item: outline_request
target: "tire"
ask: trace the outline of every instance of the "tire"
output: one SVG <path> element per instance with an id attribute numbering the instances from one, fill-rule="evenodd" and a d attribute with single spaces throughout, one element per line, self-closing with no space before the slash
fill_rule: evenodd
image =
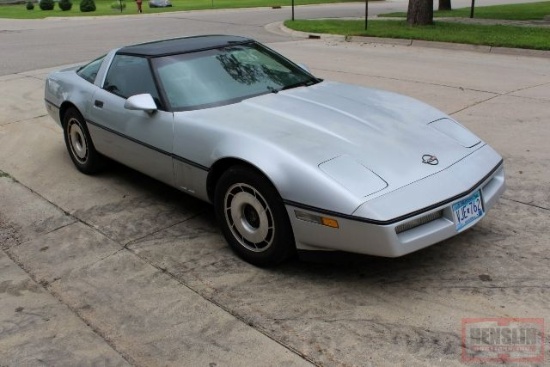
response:
<path id="1" fill-rule="evenodd" d="M 215 191 L 214 202 L 216 215 L 224 236 L 234 252 L 247 262 L 257 266 L 264 267 L 277 265 L 289 257 L 295 250 L 294 239 L 286 210 L 277 191 L 264 176 L 245 166 L 234 166 L 225 171 L 218 181 Z"/>
<path id="2" fill-rule="evenodd" d="M 98 172 L 102 167 L 102 157 L 95 149 L 84 119 L 80 113 L 74 108 L 69 108 L 63 117 L 64 137 L 66 146 L 72 161 L 78 170 L 86 174 L 93 174 Z"/>

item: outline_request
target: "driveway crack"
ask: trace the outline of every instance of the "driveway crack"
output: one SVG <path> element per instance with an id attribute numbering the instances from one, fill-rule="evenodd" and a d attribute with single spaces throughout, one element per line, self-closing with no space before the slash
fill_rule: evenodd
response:
<path id="1" fill-rule="evenodd" d="M 545 100 L 543 99 L 530 97 L 513 95 L 515 93 L 520 92 L 526 90 L 550 84 L 549 82 L 533 85 L 520 88 L 510 91 L 502 93 L 497 93 L 493 96 L 484 100 L 475 102 L 470 105 L 449 114 L 452 115 L 461 112 L 470 108 L 489 101 L 499 97 L 505 96 L 509 96 L 517 98 L 521 98 L 535 100 Z M 488 93 L 496 93 L 494 92 L 485 92 Z M 472 88 L 467 90 L 473 90 Z"/>
<path id="2" fill-rule="evenodd" d="M 114 351 L 119 354 L 121 358 L 125 360 L 129 364 L 136 367 L 137 365 L 133 358 L 122 351 L 118 350 L 114 342 L 99 329 L 86 320 L 80 313 L 79 310 L 64 302 L 61 296 L 51 288 L 51 284 L 59 280 L 59 278 L 55 278 L 50 282 L 45 280 L 39 281 L 35 275 L 15 256 L 9 250 L 1 250 L 7 257 L 28 275 L 33 282 L 42 288 L 58 302 L 66 307 L 94 333 L 99 337 Z"/>
<path id="3" fill-rule="evenodd" d="M 550 208 L 545 207 L 531 203 L 525 202 L 518 200 L 509 198 L 502 196 L 501 199 L 513 202 L 540 209 L 547 211 L 550 211 Z"/>

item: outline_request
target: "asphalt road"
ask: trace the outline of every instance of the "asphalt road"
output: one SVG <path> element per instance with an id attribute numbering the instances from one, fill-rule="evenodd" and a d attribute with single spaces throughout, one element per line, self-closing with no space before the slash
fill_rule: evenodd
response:
<path id="1" fill-rule="evenodd" d="M 2 19 L 0 6 L 0 38 L 1 42 L 0 75 L 5 75 L 83 61 L 101 55 L 111 48 L 118 47 L 132 43 L 144 42 L 164 38 L 200 34 L 232 34 L 252 37 L 264 42 L 280 42 L 288 40 L 288 36 L 280 36 L 264 30 L 264 26 L 270 23 L 283 21 L 291 18 L 291 7 L 279 9 L 264 8 L 211 11 L 180 12 L 163 14 L 137 14 L 107 17 L 49 18 L 42 20 L 16 20 Z M 364 3 L 345 3 L 343 4 L 304 6 L 295 8 L 295 19 L 354 17 L 364 17 Z M 374 16 L 381 13 L 407 10 L 407 0 L 391 0 L 369 3 L 369 14 Z M 516 0 L 484 0 L 483 5 L 518 2 Z M 470 0 L 453 0 L 453 6 L 460 7 L 469 6 Z M 538 0 L 523 0 L 523 2 L 532 2 Z"/>
<path id="2" fill-rule="evenodd" d="M 290 8 L 285 7 L 281 9 L 261 8 L 244 10 L 240 9 L 232 10 L 183 12 L 163 14 L 146 14 L 97 18 L 91 17 L 72 19 L 67 18 L 62 20 L 48 19 L 40 22 L 32 21 L 0 20 L 0 24 L 3 29 L 2 51 L 3 55 L 0 62 L 0 75 L 3 75 L 81 61 L 96 57 L 110 49 L 132 43 L 143 42 L 164 38 L 201 34 L 232 34 L 253 37 L 263 42 L 274 42 L 287 41 L 288 37 L 276 35 L 265 30 L 264 25 L 291 18 Z M 342 4 L 335 6 L 317 6 L 296 8 L 296 18 L 360 16 L 363 8 L 358 4 Z M 397 3 L 398 8 L 402 8 L 402 3 Z"/>
<path id="3" fill-rule="evenodd" d="M 473 319 L 535 318 L 535 326 L 549 320 L 550 164 L 548 145 L 550 138 L 550 60 L 542 58 L 418 47 L 297 39 L 265 30 L 264 25 L 288 16 L 288 10 L 247 10 L 96 19 L 24 21 L 0 21 L 2 44 L 2 75 L 0 81 L 0 366 L 381 366 L 464 366 L 463 326 Z M 237 259 L 226 246 L 213 219 L 211 207 L 115 163 L 105 173 L 91 177 L 76 172 L 65 150 L 61 131 L 46 114 L 43 104 L 43 82 L 48 70 L 90 58 L 122 43 L 209 31 L 255 36 L 290 58 L 307 64 L 319 77 L 392 90 L 421 99 L 454 116 L 494 147 L 504 157 L 509 187 L 497 206 L 474 228 L 450 240 L 400 259 L 348 256 L 319 258 L 315 262 L 294 260 L 274 269 L 260 270 Z M 550 365 L 547 355 L 524 365 Z M 343 13 L 354 11 L 355 4 L 334 6 Z M 332 7 L 313 7 L 307 11 L 327 11 Z M 274 14 L 270 19 L 259 19 L 259 14 Z"/>

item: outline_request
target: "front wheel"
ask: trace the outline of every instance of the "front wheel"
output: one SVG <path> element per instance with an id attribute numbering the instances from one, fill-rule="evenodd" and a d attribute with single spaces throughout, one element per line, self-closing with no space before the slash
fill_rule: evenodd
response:
<path id="1" fill-rule="evenodd" d="M 270 266 L 278 264 L 290 256 L 295 247 L 293 235 L 286 210 L 278 193 L 269 181 L 262 175 L 253 170 L 243 166 L 237 166 L 229 169 L 221 176 L 216 186 L 214 202 L 216 214 L 224 235 L 231 248 L 243 259 L 257 266 Z"/>
<path id="2" fill-rule="evenodd" d="M 83 116 L 74 108 L 70 108 L 65 114 L 63 119 L 64 135 L 66 146 L 72 161 L 78 170 L 86 174 L 93 174 L 100 170 L 102 165 L 102 158 L 95 149 L 86 125 Z"/>

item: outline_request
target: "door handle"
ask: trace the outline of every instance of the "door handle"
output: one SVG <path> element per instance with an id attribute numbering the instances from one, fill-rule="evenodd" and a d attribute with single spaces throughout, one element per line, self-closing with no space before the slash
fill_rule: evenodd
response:
<path id="1" fill-rule="evenodd" d="M 94 106 L 100 108 L 102 108 L 104 103 L 103 101 L 95 100 L 94 102 Z"/>

